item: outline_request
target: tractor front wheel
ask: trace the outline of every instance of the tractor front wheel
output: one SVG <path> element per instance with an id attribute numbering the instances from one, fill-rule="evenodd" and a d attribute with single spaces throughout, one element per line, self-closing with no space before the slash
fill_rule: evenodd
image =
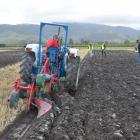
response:
<path id="1" fill-rule="evenodd" d="M 14 91 L 13 90 L 10 94 L 9 104 L 10 108 L 17 108 L 19 99 L 19 95 L 18 92 Z"/>

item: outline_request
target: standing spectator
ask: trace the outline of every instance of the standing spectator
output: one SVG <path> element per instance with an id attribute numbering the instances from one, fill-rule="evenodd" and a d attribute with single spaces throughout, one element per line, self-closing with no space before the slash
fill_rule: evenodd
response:
<path id="1" fill-rule="evenodd" d="M 92 42 L 92 53 L 95 57 L 95 52 L 94 45 Z"/>
<path id="2" fill-rule="evenodd" d="M 136 42 L 138 45 L 137 44 L 138 56 L 138 62 L 140 65 L 140 40 L 136 40 Z"/>
<path id="3" fill-rule="evenodd" d="M 89 52 L 92 48 L 92 44 L 90 43 L 89 42 L 88 46 Z"/>
<path id="4" fill-rule="evenodd" d="M 106 45 L 104 41 L 101 47 L 101 50 L 102 56 L 106 56 Z"/>

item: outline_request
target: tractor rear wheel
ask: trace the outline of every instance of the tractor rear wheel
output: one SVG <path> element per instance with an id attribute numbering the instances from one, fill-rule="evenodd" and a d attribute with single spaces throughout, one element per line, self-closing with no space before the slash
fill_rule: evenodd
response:
<path id="1" fill-rule="evenodd" d="M 67 91 L 68 91 L 70 95 L 74 96 L 77 89 L 79 80 L 80 68 L 80 58 L 81 57 L 77 56 L 74 58 L 70 58 L 68 62 L 66 72 L 65 87 Z"/>
<path id="2" fill-rule="evenodd" d="M 34 63 L 35 59 L 35 56 L 33 52 L 25 52 L 22 57 L 22 59 L 20 65 L 20 69 L 19 73 L 20 77 L 20 85 L 23 86 L 28 86 L 26 85 L 31 84 L 32 80 L 32 67 Z M 27 96 L 27 90 L 19 90 L 18 93 L 19 93 L 19 97 L 23 99 L 27 97 L 26 94 Z"/>
<path id="3" fill-rule="evenodd" d="M 20 73 L 20 80 L 23 82 L 27 82 L 25 83 L 30 84 L 32 80 L 32 67 L 35 60 L 35 56 L 33 52 L 25 52 L 23 56 L 22 57 L 22 62 L 21 60 L 19 75 Z"/>

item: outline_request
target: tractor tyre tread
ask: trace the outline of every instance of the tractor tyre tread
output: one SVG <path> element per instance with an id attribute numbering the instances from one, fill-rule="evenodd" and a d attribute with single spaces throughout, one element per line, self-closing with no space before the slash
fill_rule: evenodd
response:
<path id="1" fill-rule="evenodd" d="M 78 72 L 78 70 L 80 67 L 80 57 L 78 56 L 75 58 L 70 58 L 69 62 L 68 63 L 66 74 L 65 84 L 65 88 L 69 93 L 71 96 L 75 96 L 75 95 L 77 88 L 76 84 Z"/>
<path id="2" fill-rule="evenodd" d="M 25 82 L 30 84 L 32 79 L 32 74 L 31 76 L 32 70 L 32 66 L 34 62 L 34 58 L 33 57 L 29 52 L 25 52 L 22 57 L 22 60 L 20 64 L 20 71 L 19 72 L 21 81 Z"/>

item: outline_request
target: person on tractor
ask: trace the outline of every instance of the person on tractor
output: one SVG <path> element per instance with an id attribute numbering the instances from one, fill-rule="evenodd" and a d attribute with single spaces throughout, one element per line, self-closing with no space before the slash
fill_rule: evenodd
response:
<path id="1" fill-rule="evenodd" d="M 59 65 L 61 56 L 60 55 L 60 49 L 61 43 L 62 41 L 60 37 L 57 36 L 59 35 L 54 35 L 52 38 L 47 41 L 46 48 L 46 57 L 49 57 L 50 61 L 50 65 L 51 73 L 55 74 L 57 72 L 58 66 Z"/>
<path id="2" fill-rule="evenodd" d="M 46 48 L 47 49 L 51 47 L 54 48 L 58 48 L 59 46 L 58 40 L 58 36 L 56 35 L 55 34 L 52 38 L 47 41 Z"/>
<path id="3" fill-rule="evenodd" d="M 60 49 L 60 48 L 63 44 L 63 40 L 62 36 L 55 35 L 47 41 L 46 46 L 46 54 L 48 54 L 49 49 L 51 48 L 56 49 Z M 47 56 L 48 56 L 49 55 L 47 55 Z"/>

